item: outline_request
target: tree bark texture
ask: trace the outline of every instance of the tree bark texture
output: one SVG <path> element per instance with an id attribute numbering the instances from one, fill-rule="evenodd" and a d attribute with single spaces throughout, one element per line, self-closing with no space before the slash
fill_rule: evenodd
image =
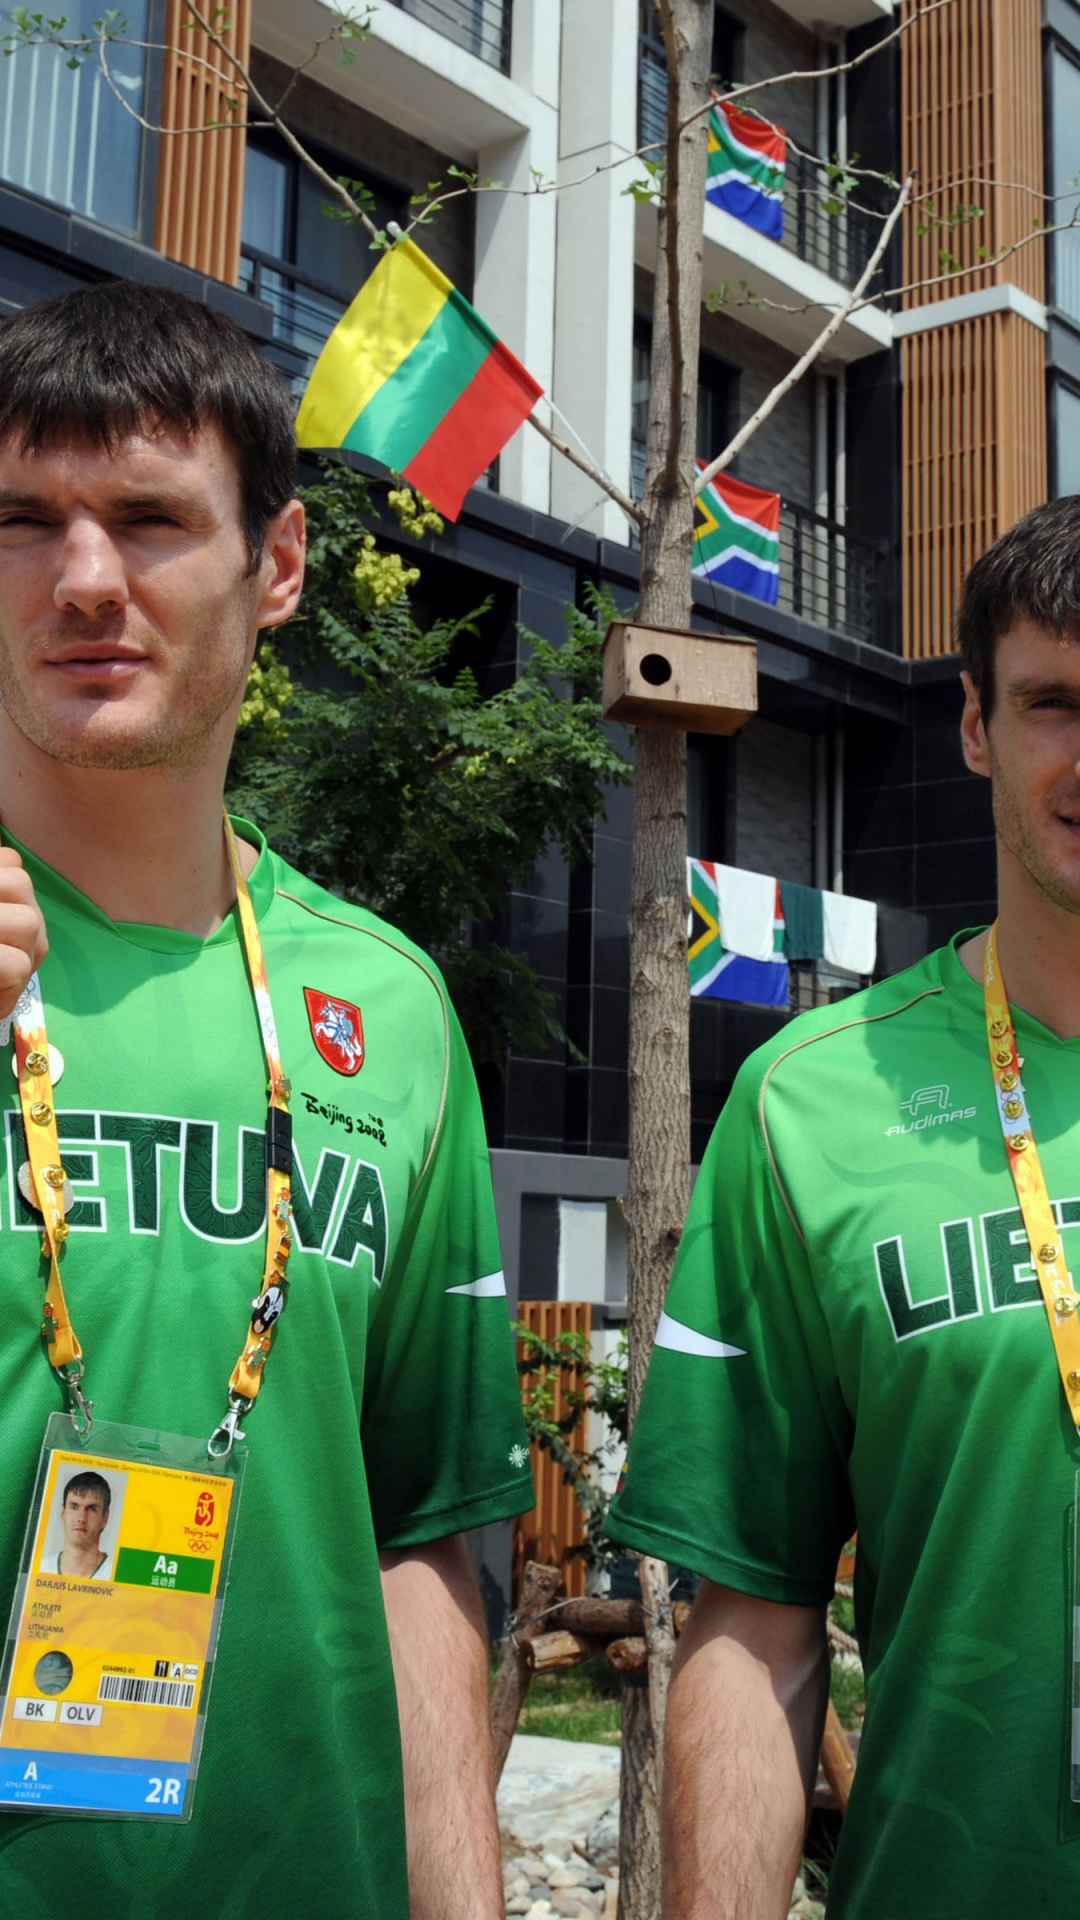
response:
<path id="1" fill-rule="evenodd" d="M 659 1916 L 661 1895 L 659 1835 L 659 1798 L 653 1734 L 647 1686 L 633 1683 L 622 1686 L 622 1753 L 620 1777 L 620 1871 L 618 1920 L 637 1920 L 638 1915 Z M 635 1836 L 633 1847 L 625 1845 L 628 1832 Z"/>
<path id="2" fill-rule="evenodd" d="M 625 1207 L 628 1239 L 629 1415 L 633 1422 L 689 1199 L 690 1113 L 686 857 L 686 738 L 682 731 L 639 728 L 636 736 L 631 941 L 629 1172 Z M 669 75 L 665 182 L 659 210 L 639 619 L 646 624 L 688 628 L 692 609 L 693 483 L 697 409 L 707 116 L 690 119 L 708 96 L 713 0 L 660 0 Z M 645 1608 L 663 1591 L 665 1618 L 648 1620 L 650 1688 L 623 1687 L 619 1920 L 660 1920 L 658 1757 L 673 1640 L 662 1563 L 654 1563 L 643 1582 Z"/>
<path id="3" fill-rule="evenodd" d="M 495 1782 L 499 1781 L 531 1679 L 531 1670 L 526 1660 L 521 1635 L 528 1625 L 544 1617 L 556 1599 L 563 1583 L 560 1569 L 530 1561 L 525 1565 L 519 1606 L 492 1695 L 491 1712 Z"/>

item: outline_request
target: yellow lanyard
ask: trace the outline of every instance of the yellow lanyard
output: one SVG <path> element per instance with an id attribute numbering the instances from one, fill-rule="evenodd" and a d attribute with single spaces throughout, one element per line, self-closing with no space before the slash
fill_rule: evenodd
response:
<path id="1" fill-rule="evenodd" d="M 225 835 L 236 888 L 242 939 L 268 1069 L 267 1164 L 267 1230 L 262 1291 L 254 1301 L 249 1332 L 229 1381 L 227 1413 L 208 1441 L 210 1457 L 225 1458 L 242 1435 L 241 1423 L 258 1395 L 276 1324 L 288 1297 L 287 1267 L 292 1240 L 290 1223 L 292 1156 L 289 1084 L 283 1071 L 258 926 L 231 823 L 225 815 Z M 73 1422 L 82 1435 L 90 1432 L 92 1402 L 85 1398 L 83 1353 L 68 1312 L 59 1266 L 69 1234 L 67 1215 L 74 1197 L 60 1154 L 44 1011 L 38 979 L 34 972 L 12 1015 L 19 1086 L 33 1196 L 44 1222 L 43 1253 L 49 1264 L 42 1328 L 49 1360 L 64 1386 Z"/>
<path id="2" fill-rule="evenodd" d="M 1015 1033 L 997 953 L 997 922 L 989 931 L 984 960 L 984 996 L 989 1050 L 1008 1161 L 1049 1321 L 1063 1387 L 1074 1424 L 1080 1429 L 1080 1301 L 1071 1286 L 1060 1243 L 1060 1232 L 1053 1212 L 1028 1114 Z"/>

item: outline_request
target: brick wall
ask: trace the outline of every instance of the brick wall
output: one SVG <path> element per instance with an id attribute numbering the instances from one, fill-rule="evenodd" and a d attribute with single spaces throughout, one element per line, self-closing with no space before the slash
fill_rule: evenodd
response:
<path id="1" fill-rule="evenodd" d="M 805 884 L 813 884 L 813 735 L 754 717 L 736 738 L 734 862 L 738 867 Z"/>

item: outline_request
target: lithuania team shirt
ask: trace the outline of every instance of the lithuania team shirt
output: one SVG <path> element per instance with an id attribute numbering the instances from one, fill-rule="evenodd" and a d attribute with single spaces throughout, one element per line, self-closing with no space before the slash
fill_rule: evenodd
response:
<path id="1" fill-rule="evenodd" d="M 238 822 L 262 852 L 250 880 L 294 1114 L 294 1228 L 290 1294 L 260 1396 L 246 1423 L 249 1456 L 192 1823 L 178 1827 L 0 1815 L 0 1914 L 47 1920 L 72 1896 L 84 1920 L 174 1920 L 180 1916 L 406 1920 L 400 1752 L 376 1550 L 415 1545 L 527 1509 L 533 1497 L 496 1235 L 485 1138 L 471 1066 L 439 976 L 424 956 L 380 921 L 305 881 Z M 65 1294 L 87 1359 L 86 1387 L 99 1418 L 186 1434 L 209 1434 L 224 1412 L 228 1378 L 261 1282 L 265 1224 L 265 1060 L 234 915 L 208 940 L 152 926 L 113 925 L 78 891 L 26 855 L 51 942 L 40 976 L 50 1038 L 65 1060 L 55 1099 L 62 1153 L 76 1196 L 64 1261 Z M 60 1399 L 40 1342 L 39 1222 L 20 1197 L 15 1176 L 25 1152 L 10 1042 L 0 1027 L 0 1110 L 0 1608 L 7 1617 L 44 1423 Z"/>
<path id="2" fill-rule="evenodd" d="M 831 1596 L 839 1547 L 858 1525 L 856 1607 L 869 1702 L 856 1779 L 828 1895 L 831 1920 L 951 1920 L 985 1911 L 1011 1915 L 1074 1911 L 1080 1895 L 1080 1811 L 1068 1795 L 1072 1707 L 1072 1508 L 1080 1456 L 1003 1147 L 987 1050 L 981 990 L 950 947 L 893 980 L 794 1022 L 743 1067 L 701 1167 L 610 1532 L 617 1538 L 765 1599 L 816 1606 Z M 1032 1123 L 1075 1289 L 1080 1281 L 1080 1038 L 1064 1042 L 1022 1013 L 1015 1023 Z"/>

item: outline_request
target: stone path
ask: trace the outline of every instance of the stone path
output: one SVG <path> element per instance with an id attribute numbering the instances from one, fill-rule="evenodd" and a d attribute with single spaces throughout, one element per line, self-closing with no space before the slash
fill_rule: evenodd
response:
<path id="1" fill-rule="evenodd" d="M 619 1747 L 516 1733 L 500 1783 L 498 1798 L 507 1915 L 533 1920 L 562 1915 L 568 1920 L 617 1920 L 617 1899 Z M 824 1907 L 807 1897 L 802 1881 L 796 1881 L 789 1920 L 823 1920 Z"/>

